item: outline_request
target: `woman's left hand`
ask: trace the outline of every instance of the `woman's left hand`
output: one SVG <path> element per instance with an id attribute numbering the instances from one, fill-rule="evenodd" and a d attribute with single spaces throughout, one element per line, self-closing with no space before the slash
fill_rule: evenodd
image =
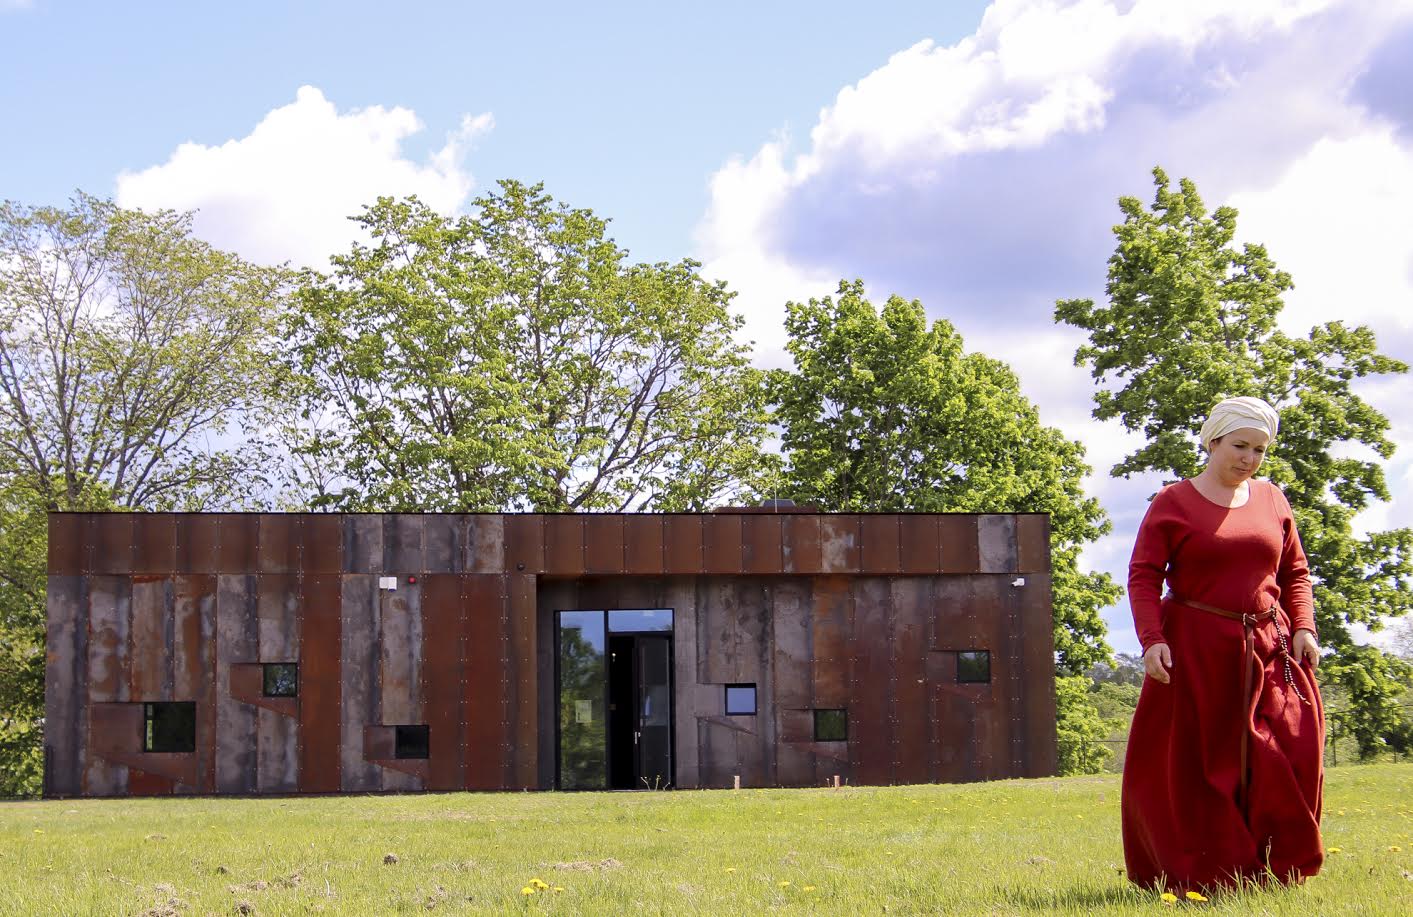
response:
<path id="1" fill-rule="evenodd" d="M 1298 629 L 1294 634 L 1292 653 L 1297 662 L 1304 661 L 1309 663 L 1312 668 L 1318 667 L 1320 657 L 1320 648 L 1315 636 L 1309 629 Z"/>

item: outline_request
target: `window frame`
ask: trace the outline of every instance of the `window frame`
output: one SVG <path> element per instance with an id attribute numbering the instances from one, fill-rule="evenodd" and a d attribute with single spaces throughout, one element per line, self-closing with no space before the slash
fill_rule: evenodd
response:
<path id="1" fill-rule="evenodd" d="M 262 681 L 261 688 L 263 697 L 272 698 L 297 698 L 299 694 L 299 666 L 297 662 L 267 662 L 262 664 Z M 275 667 L 287 667 L 293 669 L 294 674 L 293 689 L 288 693 L 274 693 L 270 692 L 270 672 Z"/>
<path id="2" fill-rule="evenodd" d="M 196 703 L 192 701 L 144 701 L 141 734 L 141 748 L 143 754 L 190 754 L 196 752 Z M 156 733 L 155 720 L 158 707 L 181 707 L 189 709 L 190 741 L 181 744 L 188 747 L 154 747 Z"/>
<path id="3" fill-rule="evenodd" d="M 990 650 L 981 649 L 957 650 L 957 662 L 956 679 L 958 684 L 988 684 L 992 683 L 991 658 Z M 985 678 L 963 678 L 963 659 L 966 655 L 980 657 L 985 667 Z"/>
<path id="4" fill-rule="evenodd" d="M 757 685 L 753 683 L 729 683 L 724 685 L 723 700 L 724 716 L 754 716 L 759 714 L 759 701 Z M 750 710 L 733 710 L 731 706 L 731 693 L 733 689 L 739 690 L 744 689 L 750 689 Z"/>
<path id="5" fill-rule="evenodd" d="M 813 740 L 817 742 L 832 742 L 837 741 L 848 742 L 848 709 L 844 708 L 814 708 L 813 713 Z M 821 714 L 839 714 L 842 719 L 842 735 L 835 737 L 826 737 L 821 735 Z"/>
<path id="6" fill-rule="evenodd" d="M 393 758 L 397 760 L 430 760 L 430 728 L 428 724 L 399 724 L 394 726 L 393 747 Z M 404 746 L 411 743 L 405 742 L 403 738 L 405 734 L 404 730 L 419 730 L 423 739 L 421 746 L 426 751 L 421 754 L 403 754 Z"/>

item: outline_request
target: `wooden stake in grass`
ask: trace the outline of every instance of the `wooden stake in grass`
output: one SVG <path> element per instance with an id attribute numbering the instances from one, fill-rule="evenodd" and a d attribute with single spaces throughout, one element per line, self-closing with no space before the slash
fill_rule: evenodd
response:
<path id="1" fill-rule="evenodd" d="M 833 787 L 836 789 L 840 787 L 840 775 L 836 774 L 833 777 Z"/>
<path id="2" fill-rule="evenodd" d="M 741 787 L 741 780 L 740 775 L 735 775 L 733 779 L 733 789 L 738 791 Z"/>

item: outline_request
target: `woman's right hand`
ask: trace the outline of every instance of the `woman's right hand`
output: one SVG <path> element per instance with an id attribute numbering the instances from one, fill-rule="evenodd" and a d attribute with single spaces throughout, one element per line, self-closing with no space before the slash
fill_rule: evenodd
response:
<path id="1" fill-rule="evenodd" d="M 1144 666 L 1146 675 L 1164 684 L 1171 682 L 1168 670 L 1173 666 L 1170 650 L 1166 643 L 1154 643 L 1144 653 Z"/>

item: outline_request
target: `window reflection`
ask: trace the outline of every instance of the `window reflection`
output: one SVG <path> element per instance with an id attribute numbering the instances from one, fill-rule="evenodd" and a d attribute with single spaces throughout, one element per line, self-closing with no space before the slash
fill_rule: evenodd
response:
<path id="1" fill-rule="evenodd" d="M 559 663 L 560 786 L 565 789 L 606 789 L 606 724 L 605 707 L 606 683 L 604 615 L 602 611 L 568 611 L 559 613 L 558 653 Z"/>
<path id="2" fill-rule="evenodd" d="M 608 627 L 611 632 L 672 632 L 673 614 L 672 609 L 650 609 L 648 610 L 613 610 L 608 612 Z"/>

